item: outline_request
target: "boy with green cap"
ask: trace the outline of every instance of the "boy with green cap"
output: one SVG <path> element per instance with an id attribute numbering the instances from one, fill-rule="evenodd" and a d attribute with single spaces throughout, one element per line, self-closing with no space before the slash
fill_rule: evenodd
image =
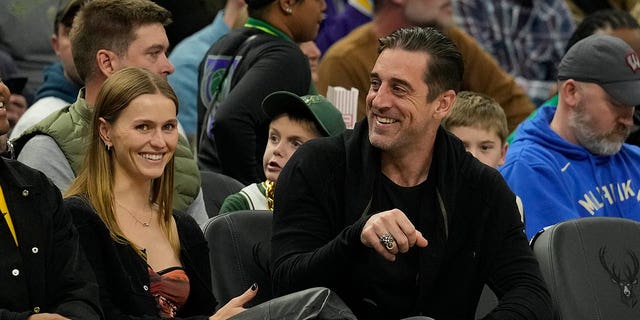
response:
<path id="1" fill-rule="evenodd" d="M 300 97 L 293 93 L 285 91 L 278 91 L 267 96 L 262 103 L 263 110 L 271 118 L 267 143 L 263 159 L 263 168 L 267 180 L 261 183 L 254 183 L 244 188 L 240 192 L 231 195 L 226 198 L 221 207 L 219 213 L 243 210 L 273 210 L 273 193 L 277 179 L 282 169 L 296 150 L 308 140 L 320 137 L 336 136 L 346 130 L 340 111 L 322 96 L 318 95 L 308 95 Z"/>

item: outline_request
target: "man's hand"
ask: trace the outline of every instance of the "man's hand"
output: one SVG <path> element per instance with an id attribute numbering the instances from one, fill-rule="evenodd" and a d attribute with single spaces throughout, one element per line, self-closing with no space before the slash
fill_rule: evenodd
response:
<path id="1" fill-rule="evenodd" d="M 363 228 L 361 235 L 361 242 L 366 246 L 374 249 L 387 260 L 394 261 L 398 253 L 406 253 L 412 246 L 424 247 L 428 246 L 428 242 L 423 236 L 420 231 L 416 230 L 414 226 L 402 211 L 398 209 L 393 209 L 375 214 L 370 217 Z M 391 235 L 393 244 L 389 249 L 382 244 L 381 237 L 384 235 Z"/>

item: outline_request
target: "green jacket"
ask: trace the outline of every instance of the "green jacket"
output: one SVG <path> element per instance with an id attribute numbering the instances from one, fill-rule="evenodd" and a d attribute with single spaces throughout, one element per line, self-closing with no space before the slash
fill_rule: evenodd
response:
<path id="1" fill-rule="evenodd" d="M 56 142 L 69 162 L 74 174 L 77 175 L 83 164 L 89 137 L 89 130 L 92 119 L 92 109 L 88 106 L 82 90 L 75 103 L 50 115 L 23 133 L 14 143 L 15 153 L 19 154 L 23 146 L 35 135 L 43 134 L 52 137 Z M 184 211 L 196 198 L 200 189 L 200 177 L 198 168 L 193 155 L 186 139 L 180 135 L 175 154 L 175 178 L 174 209 Z"/>
<path id="2" fill-rule="evenodd" d="M 226 197 L 222 204 L 218 214 L 243 210 L 269 210 L 267 205 L 266 190 L 263 183 L 254 183 L 245 187 L 240 191 L 234 194 L 232 194 Z"/>

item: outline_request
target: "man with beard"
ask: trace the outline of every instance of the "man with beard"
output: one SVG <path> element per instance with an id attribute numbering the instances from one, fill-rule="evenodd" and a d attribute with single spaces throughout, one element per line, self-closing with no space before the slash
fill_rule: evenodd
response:
<path id="1" fill-rule="evenodd" d="M 495 99 L 503 108 L 507 117 L 510 132 L 533 111 L 534 107 L 522 88 L 518 86 L 513 77 L 503 71 L 494 59 L 468 34 L 453 25 L 451 0 L 408 0 L 404 1 L 382 0 L 374 0 L 375 16 L 372 21 L 361 26 L 333 45 L 322 58 L 318 72 L 318 92 L 326 94 L 328 86 L 352 87 L 359 90 L 357 119 L 361 119 L 366 115 L 365 106 L 365 98 L 370 85 L 370 72 L 375 63 L 377 56 L 378 39 L 388 35 L 400 28 L 414 26 L 424 27 L 435 26 L 451 39 L 463 55 L 465 72 L 463 76 L 461 89 L 483 93 Z"/>
<path id="2" fill-rule="evenodd" d="M 573 218 L 596 216 L 622 217 L 640 221 L 640 148 L 623 143 L 632 129 L 634 106 L 640 105 L 640 60 L 634 50 L 621 39 L 607 35 L 591 35 L 572 46 L 560 62 L 558 76 L 559 99 L 557 109 L 545 106 L 540 109 L 537 117 L 524 123 L 520 132 L 509 148 L 505 165 L 500 169 L 513 191 L 522 198 L 527 237 L 531 238 L 542 228 Z"/>

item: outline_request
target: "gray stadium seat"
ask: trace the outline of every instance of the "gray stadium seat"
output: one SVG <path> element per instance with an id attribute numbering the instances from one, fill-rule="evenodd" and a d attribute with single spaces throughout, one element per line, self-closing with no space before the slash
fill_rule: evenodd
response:
<path id="1" fill-rule="evenodd" d="M 221 307 L 231 299 L 246 291 L 253 283 L 257 283 L 259 287 L 258 295 L 247 306 L 252 306 L 268 300 L 273 297 L 271 286 L 269 264 L 272 217 L 272 211 L 247 210 L 225 213 L 211 218 L 205 226 L 204 233 L 209 246 L 209 253 L 211 265 L 213 292 Z"/>
<path id="2" fill-rule="evenodd" d="M 638 280 L 640 268 L 640 223 L 626 219 L 602 217 L 593 217 L 570 220 L 552 226 L 538 234 L 532 241 L 532 248 L 538 260 L 554 304 L 556 319 L 570 319 L 635 320 L 640 319 L 640 306 L 638 302 L 640 291 Z"/>
<path id="3" fill-rule="evenodd" d="M 201 171 L 201 185 L 203 193 L 203 197 L 208 217 L 210 218 L 217 215 L 222 204 L 227 196 L 239 192 L 244 186 L 242 183 L 231 177 L 219 173 L 208 171 Z"/>

